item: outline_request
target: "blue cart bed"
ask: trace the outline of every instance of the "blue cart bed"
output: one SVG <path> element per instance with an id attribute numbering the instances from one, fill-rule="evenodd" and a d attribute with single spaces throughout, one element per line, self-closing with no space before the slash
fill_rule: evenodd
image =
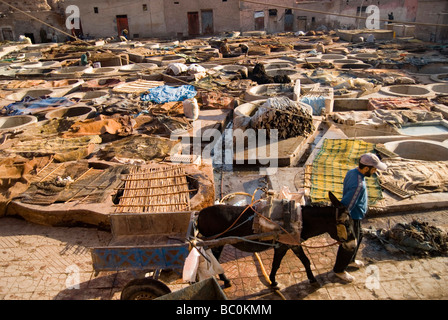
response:
<path id="1" fill-rule="evenodd" d="M 185 260 L 189 253 L 189 242 L 186 240 L 192 232 L 193 212 L 176 212 L 174 213 L 151 213 L 131 214 L 127 213 L 113 214 L 110 216 L 113 237 L 108 246 L 91 248 L 91 252 L 94 269 L 97 275 L 100 271 L 134 270 L 139 271 L 162 269 L 167 269 L 182 270 Z"/>

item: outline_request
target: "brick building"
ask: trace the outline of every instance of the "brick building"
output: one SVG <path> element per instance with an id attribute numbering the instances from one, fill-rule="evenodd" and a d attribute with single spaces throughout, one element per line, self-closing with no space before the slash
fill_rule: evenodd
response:
<path id="1" fill-rule="evenodd" d="M 339 29 L 353 29 L 366 27 L 367 8 L 372 4 L 379 8 L 380 28 L 385 29 L 389 15 L 393 13 L 395 22 L 408 24 L 424 23 L 415 25 L 415 36 L 421 40 L 442 42 L 448 40 L 448 28 L 441 25 L 448 25 L 448 1 L 444 0 L 244 0 L 119 0 L 30 0 L 20 1 L 6 0 L 12 5 L 55 27 L 70 33 L 66 26 L 66 19 L 73 16 L 70 6 L 75 5 L 79 10 L 80 22 L 75 34 L 99 38 L 121 35 L 122 29 L 128 29 L 130 39 L 157 37 L 192 37 L 216 35 L 228 32 L 264 31 L 268 33 L 306 31 L 318 28 Z M 52 38 L 53 31 L 50 27 L 32 19 L 4 4 L 0 4 L 0 40 L 17 40 L 20 34 L 27 34 L 36 44 Z M 66 35 L 55 32 L 59 42 L 67 39 Z"/>

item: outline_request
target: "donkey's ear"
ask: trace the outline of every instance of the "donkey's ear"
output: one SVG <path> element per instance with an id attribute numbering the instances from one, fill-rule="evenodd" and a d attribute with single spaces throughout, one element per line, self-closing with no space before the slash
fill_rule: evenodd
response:
<path id="1" fill-rule="evenodd" d="M 329 192 L 329 197 L 331 202 L 334 206 L 338 208 L 343 207 L 344 207 L 344 206 L 334 194 L 330 191 Z"/>

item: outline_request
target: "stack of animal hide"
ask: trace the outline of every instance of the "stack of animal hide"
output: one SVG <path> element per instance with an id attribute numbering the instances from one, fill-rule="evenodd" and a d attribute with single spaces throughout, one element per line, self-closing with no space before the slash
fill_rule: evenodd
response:
<path id="1" fill-rule="evenodd" d="M 286 97 L 275 97 L 267 100 L 257 111 L 255 115 L 251 118 L 250 125 L 253 129 L 267 129 L 267 136 L 271 137 L 271 130 L 276 129 L 278 130 L 278 139 L 285 139 L 293 137 L 302 136 L 306 137 L 312 133 L 315 129 L 313 124 L 312 111 L 310 107 L 304 103 L 292 101 L 292 100 Z"/>
<path id="2" fill-rule="evenodd" d="M 425 255 L 428 254 L 436 256 L 441 255 L 448 252 L 448 237 L 447 233 L 440 229 L 425 222 L 414 220 L 409 224 L 396 224 L 388 233 L 389 239 L 391 239 L 400 246 L 406 248 L 406 251 L 417 254 L 421 254 Z"/>
<path id="3" fill-rule="evenodd" d="M 374 229 L 376 228 L 363 229 L 366 235 L 375 237 L 383 244 L 388 251 L 394 254 L 400 252 L 423 256 L 445 256 L 448 252 L 448 233 L 440 228 L 436 226 L 431 225 L 427 222 L 414 220 L 410 223 L 398 223 L 390 229 Z"/>

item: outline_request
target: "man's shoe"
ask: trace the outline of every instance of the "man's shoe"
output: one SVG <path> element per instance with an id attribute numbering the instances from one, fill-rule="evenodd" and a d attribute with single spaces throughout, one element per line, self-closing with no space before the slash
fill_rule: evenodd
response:
<path id="1" fill-rule="evenodd" d="M 350 267 L 359 268 L 364 267 L 364 263 L 362 261 L 358 260 L 355 260 L 348 265 Z"/>
<path id="2" fill-rule="evenodd" d="M 335 276 L 336 276 L 342 280 L 346 281 L 347 282 L 353 282 L 355 278 L 347 272 L 345 271 L 341 273 L 338 273 L 334 272 Z"/>

